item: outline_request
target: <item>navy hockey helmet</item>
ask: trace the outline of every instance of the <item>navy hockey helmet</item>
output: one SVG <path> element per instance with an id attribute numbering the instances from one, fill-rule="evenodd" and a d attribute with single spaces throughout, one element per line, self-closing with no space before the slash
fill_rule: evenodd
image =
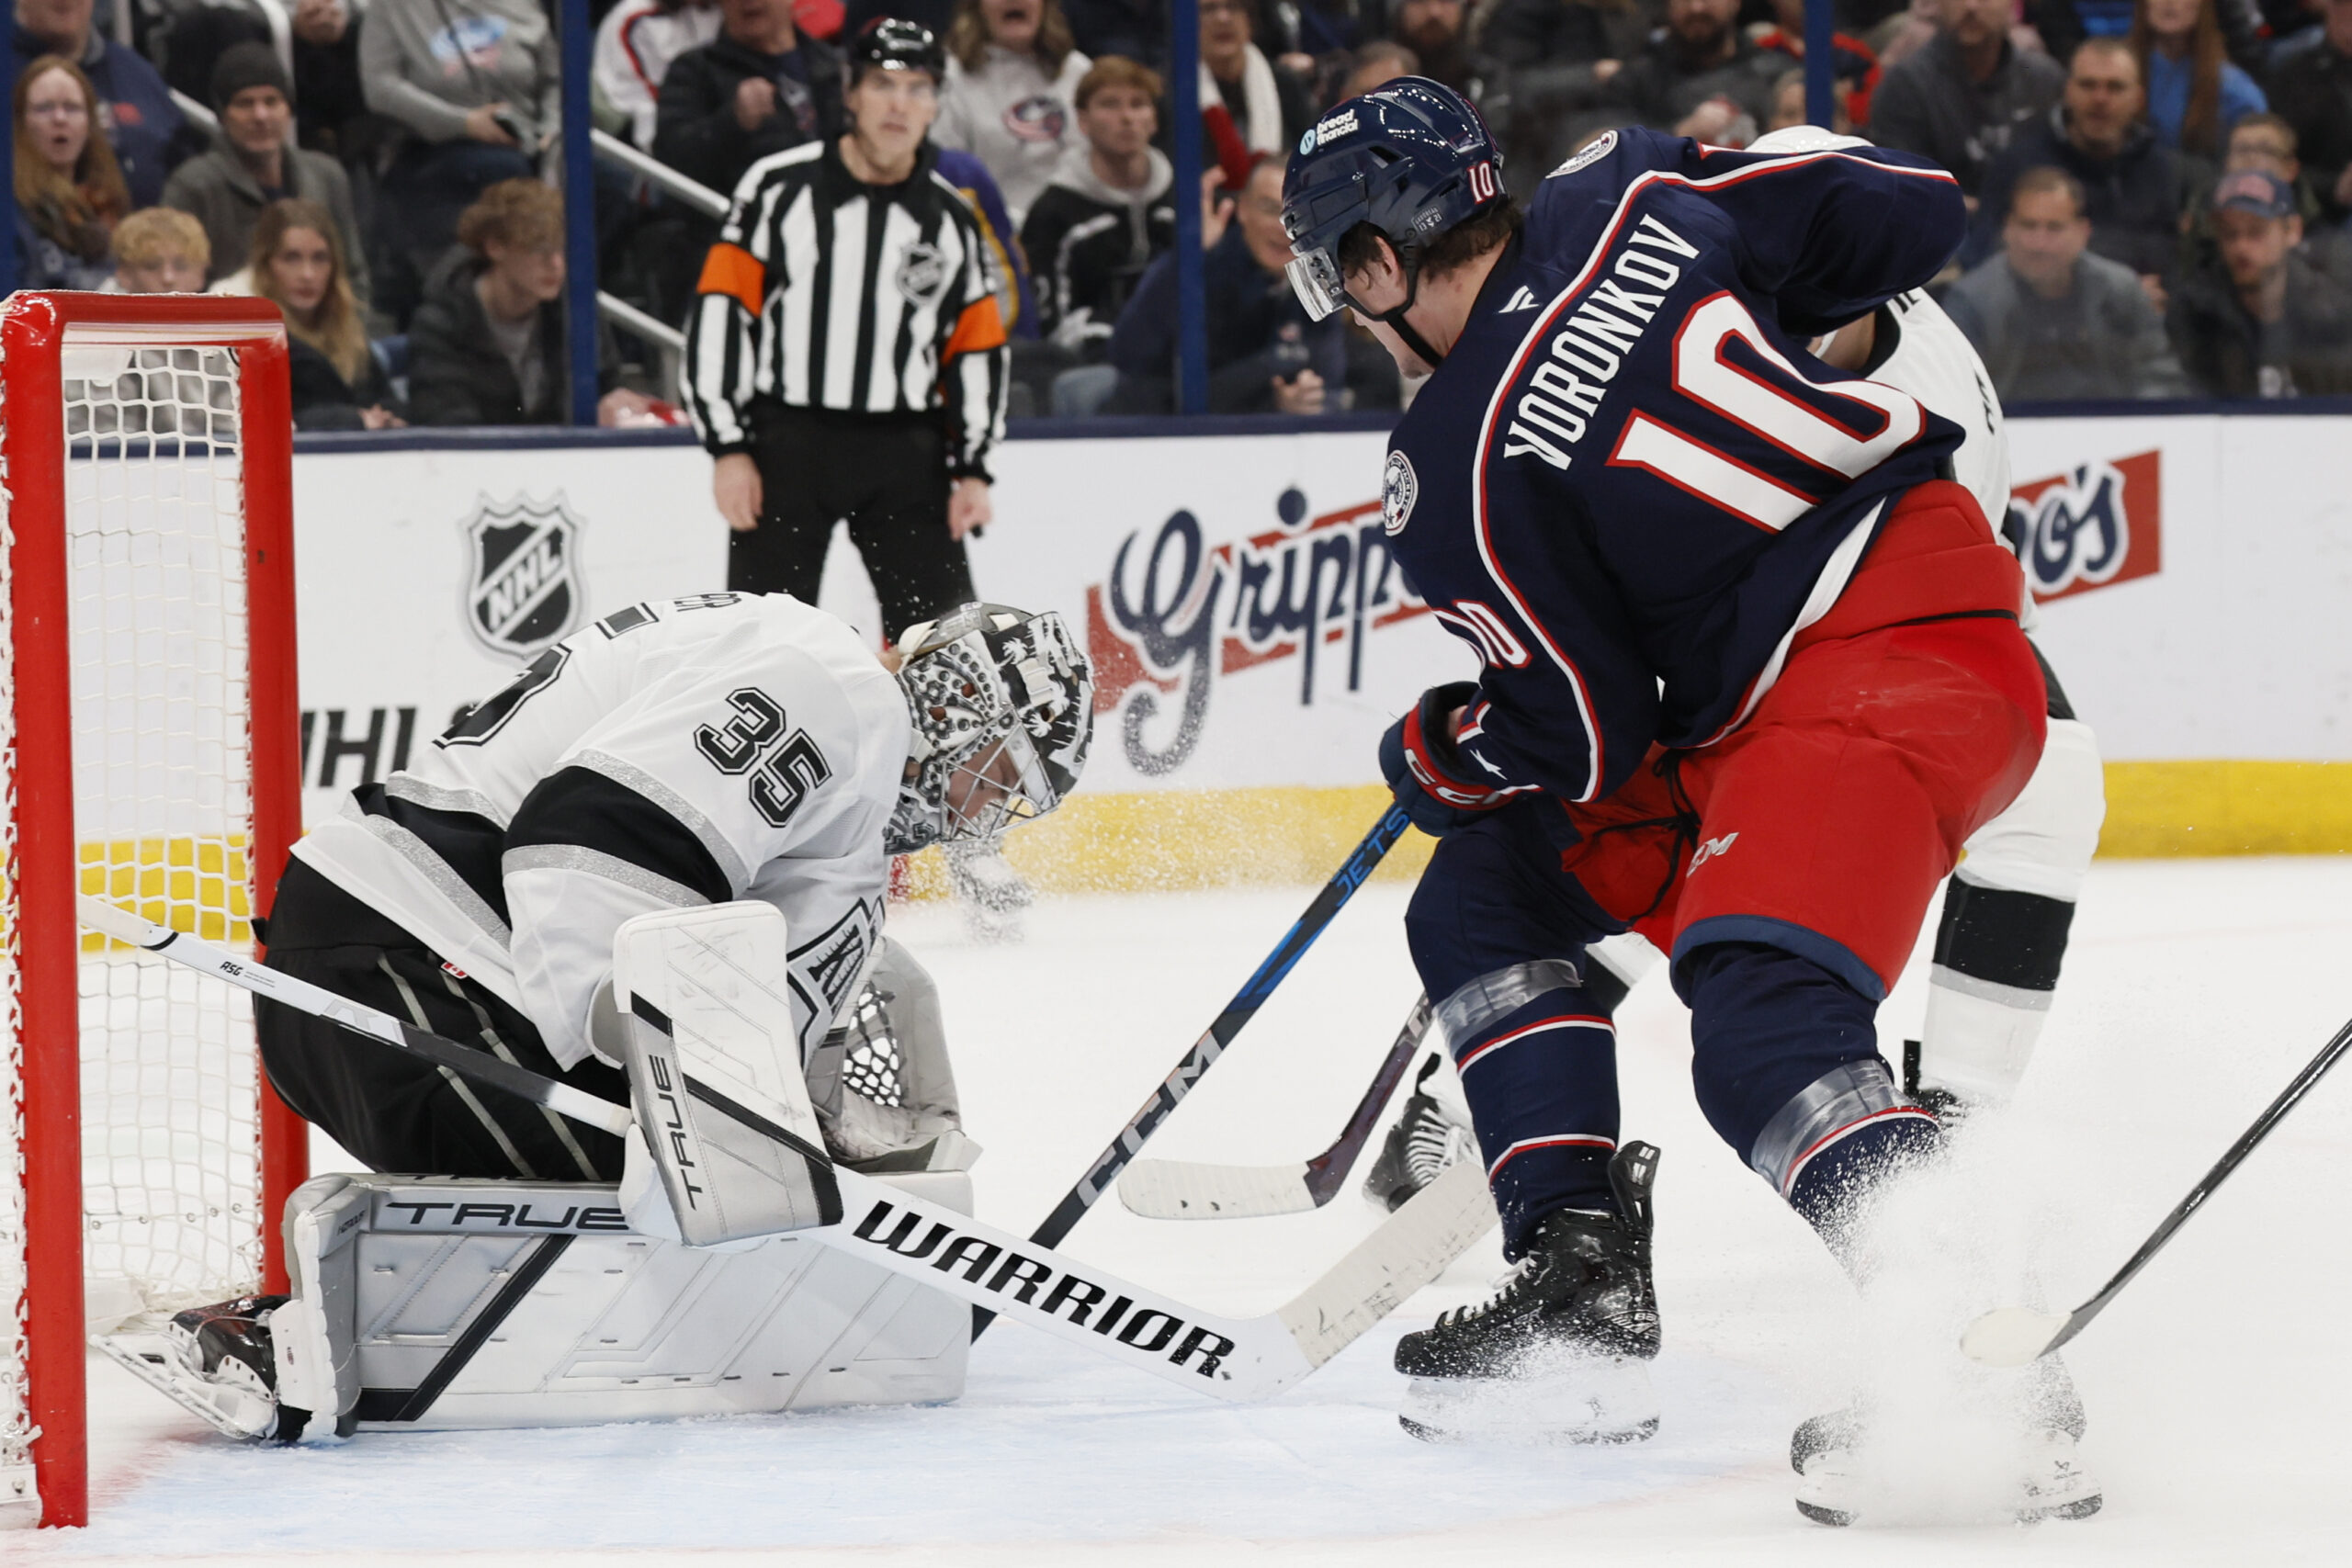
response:
<path id="1" fill-rule="evenodd" d="M 1438 358 L 1401 320 L 1417 294 L 1420 264 L 1428 245 L 1451 229 L 1503 200 L 1500 174 L 1503 159 L 1477 109 L 1457 93 L 1426 77 L 1405 77 L 1335 107 L 1306 134 L 1289 162 L 1283 189 L 1283 220 L 1295 257 L 1287 270 L 1292 286 L 1311 318 L 1320 321 L 1347 305 L 1389 323 L 1432 366 Z M 1339 258 L 1341 239 L 1358 225 L 1369 223 L 1396 252 L 1407 279 L 1407 303 L 1388 312 L 1374 312 L 1347 295 Z"/>
<path id="2" fill-rule="evenodd" d="M 944 84 L 946 68 L 945 51 L 934 34 L 918 23 L 890 16 L 874 18 L 859 30 L 850 47 L 850 80 L 854 85 L 869 67 L 888 70 L 917 70 L 928 73 L 935 85 Z"/>

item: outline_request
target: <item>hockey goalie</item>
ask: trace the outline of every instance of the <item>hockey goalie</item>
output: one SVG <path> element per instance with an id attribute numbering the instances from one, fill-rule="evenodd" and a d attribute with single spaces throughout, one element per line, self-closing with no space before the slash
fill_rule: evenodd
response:
<path id="1" fill-rule="evenodd" d="M 103 1341 L 115 1359 L 230 1435 L 280 1439 L 369 1428 L 542 1426 L 953 1398 L 961 1392 L 971 1315 L 964 1303 L 789 1233 L 817 1224 L 811 1184 L 832 1161 L 965 1213 L 977 1145 L 964 1135 L 933 986 L 882 930 L 889 857 L 933 843 L 986 840 L 1057 807 L 1078 784 L 1091 731 L 1089 667 L 1057 617 L 976 604 L 907 630 L 886 666 L 846 624 L 789 596 L 718 592 L 628 607 L 559 643 L 435 741 L 415 766 L 363 787 L 294 848 L 266 933 L 271 968 L 608 1101 L 635 1103 L 639 1131 L 616 1136 L 266 998 L 256 1005 L 262 1057 L 277 1093 L 374 1173 L 318 1177 L 291 1198 L 284 1219 L 293 1295 L 241 1298 Z M 773 1135 L 693 1143 L 659 1114 L 692 1051 L 699 1092 Z"/>

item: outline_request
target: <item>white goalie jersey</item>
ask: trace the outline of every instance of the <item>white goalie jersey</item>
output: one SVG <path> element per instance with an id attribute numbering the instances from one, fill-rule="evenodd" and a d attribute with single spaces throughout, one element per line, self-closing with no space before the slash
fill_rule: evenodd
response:
<path id="1" fill-rule="evenodd" d="M 910 724 L 902 688 L 849 626 L 790 596 L 718 592 L 629 606 L 546 650 L 507 687 L 439 737 L 413 766 L 356 792 L 341 814 L 299 841 L 295 854 L 529 1016 L 554 1058 L 568 1069 L 591 1054 L 589 1018 L 595 993 L 612 971 L 614 933 L 626 919 L 654 910 L 751 897 L 775 905 L 788 924 L 794 1021 L 805 1058 L 855 986 L 879 937 L 888 862 L 883 840 L 909 751 Z"/>

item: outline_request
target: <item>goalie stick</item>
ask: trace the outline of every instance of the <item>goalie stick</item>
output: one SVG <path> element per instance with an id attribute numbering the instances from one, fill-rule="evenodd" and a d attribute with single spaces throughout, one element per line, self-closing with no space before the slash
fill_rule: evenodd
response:
<path id="1" fill-rule="evenodd" d="M 1245 1218 L 1308 1212 L 1328 1202 L 1342 1187 L 1391 1097 L 1410 1066 L 1430 1024 L 1433 1009 L 1425 994 L 1418 1001 L 1339 1137 L 1329 1148 L 1302 1163 L 1258 1167 L 1141 1159 L 1128 1168 L 1117 1185 L 1121 1201 L 1133 1213 L 1150 1218 L 1189 1220 Z"/>
<path id="2" fill-rule="evenodd" d="M 2022 1366 L 2067 1344 L 2110 1303 L 2222 1182 L 2352 1045 L 2352 1021 L 2348 1022 L 2256 1119 L 2098 1293 L 2065 1316 L 2022 1307 L 1999 1308 L 1981 1315 L 1968 1325 L 1960 1341 L 1964 1354 L 1983 1363 L 2007 1367 Z"/>
<path id="3" fill-rule="evenodd" d="M 1402 807 L 1388 807 L 1270 953 L 1102 1154 L 1030 1235 L 1032 1245 L 1056 1247 L 1095 1203 L 1265 1002 L 1410 825 Z M 975 1337 L 989 1326 L 987 1308 L 975 1316 Z"/>
<path id="4" fill-rule="evenodd" d="M 1496 1223 L 1481 1170 L 1464 1161 L 1416 1197 L 1292 1300 L 1269 1314 L 1240 1319 L 1205 1313 L 846 1168 L 824 1162 L 839 1221 L 787 1234 L 861 1258 L 946 1293 L 1216 1398 L 1242 1403 L 1266 1397 L 1319 1368 L 1439 1273 Z M 89 896 L 79 897 L 82 923 L 119 941 L 280 1002 L 617 1135 L 636 1123 L 630 1110 L 478 1052 Z"/>

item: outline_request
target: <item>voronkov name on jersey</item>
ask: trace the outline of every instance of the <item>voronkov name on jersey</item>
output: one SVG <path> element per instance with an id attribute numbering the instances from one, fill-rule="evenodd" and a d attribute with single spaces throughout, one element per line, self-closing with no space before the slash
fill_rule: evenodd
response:
<path id="1" fill-rule="evenodd" d="M 1624 360 L 1682 275 L 1680 267 L 1656 251 L 1696 259 L 1698 249 L 1654 216 L 1645 215 L 1602 279 L 1551 339 L 1549 357 L 1532 372 L 1532 389 L 1520 397 L 1503 451 L 1506 458 L 1533 454 L 1558 469 L 1567 469 L 1572 457 L 1561 447 L 1577 443 Z"/>

